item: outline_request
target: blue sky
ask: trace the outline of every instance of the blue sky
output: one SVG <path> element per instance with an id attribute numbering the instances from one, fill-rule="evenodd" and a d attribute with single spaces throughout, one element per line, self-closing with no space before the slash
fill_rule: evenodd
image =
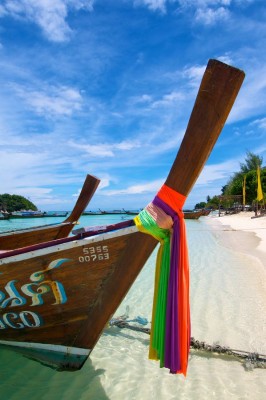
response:
<path id="1" fill-rule="evenodd" d="M 0 0 L 0 193 L 19 194 L 29 198 L 42 210 L 71 210 L 87 172 L 101 178 L 101 185 L 87 209 L 142 208 L 151 200 L 166 178 L 183 136 L 208 59 L 215 58 L 245 70 L 246 78 L 226 125 L 206 165 L 185 204 L 185 208 L 193 208 L 197 202 L 206 200 L 206 196 L 218 194 L 233 172 L 237 171 L 248 150 L 266 158 L 266 23 L 266 4 L 264 0 L 21 0 Z"/>

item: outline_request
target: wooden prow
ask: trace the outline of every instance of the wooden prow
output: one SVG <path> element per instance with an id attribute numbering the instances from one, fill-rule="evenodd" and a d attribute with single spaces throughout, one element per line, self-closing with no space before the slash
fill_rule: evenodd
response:
<path id="1" fill-rule="evenodd" d="M 186 196 L 188 195 L 200 173 L 221 131 L 243 81 L 244 72 L 215 60 L 210 60 L 204 74 L 185 135 L 173 165 L 165 183 L 174 190 Z M 107 321 L 115 311 L 150 255 L 158 243 L 152 236 L 137 231 L 131 240 L 128 240 L 127 251 L 122 255 L 117 268 L 111 279 L 105 281 L 105 289 L 99 294 L 100 300 L 91 305 L 90 316 L 83 330 L 77 338 L 76 343 L 83 343 L 84 347 L 93 348 Z M 121 242 L 127 238 L 121 237 Z M 109 300 L 112 293 L 112 302 Z M 88 339 L 88 332 L 91 333 Z"/>
<path id="2" fill-rule="evenodd" d="M 60 229 L 58 233 L 54 239 L 58 239 L 63 238 L 68 236 L 73 228 L 73 227 L 77 222 L 89 203 L 95 192 L 100 182 L 100 180 L 94 176 L 88 174 L 83 185 L 81 192 L 75 205 L 69 217 L 65 220 Z"/>
<path id="3" fill-rule="evenodd" d="M 209 60 L 208 64 L 204 73 L 198 93 L 183 140 L 178 153 L 166 181 L 166 185 L 187 197 L 197 179 L 214 145 L 220 134 L 236 98 L 245 76 L 245 72 L 216 60 Z"/>
<path id="4" fill-rule="evenodd" d="M 87 174 L 86 178 L 79 196 L 77 201 L 71 213 L 67 219 L 66 218 L 65 222 L 70 222 L 72 223 L 77 221 L 85 210 L 90 201 L 94 194 L 100 182 L 100 181 L 97 177 Z"/>

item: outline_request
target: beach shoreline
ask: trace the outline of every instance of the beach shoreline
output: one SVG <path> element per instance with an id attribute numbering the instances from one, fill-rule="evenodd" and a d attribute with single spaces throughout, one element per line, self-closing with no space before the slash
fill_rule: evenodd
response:
<path id="1" fill-rule="evenodd" d="M 210 225 L 218 241 L 224 246 L 230 249 L 244 254 L 250 257 L 255 257 L 264 268 L 266 268 L 266 216 L 256 218 L 252 218 L 255 214 L 252 212 L 239 212 L 241 213 L 224 215 L 220 216 L 216 215 L 211 215 L 206 218 L 206 222 Z"/>

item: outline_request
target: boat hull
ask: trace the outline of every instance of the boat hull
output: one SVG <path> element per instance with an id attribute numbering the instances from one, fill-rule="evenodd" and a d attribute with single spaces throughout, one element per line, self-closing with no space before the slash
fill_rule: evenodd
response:
<path id="1" fill-rule="evenodd" d="M 0 236 L 0 250 L 10 250 L 18 248 L 30 246 L 34 244 L 39 243 L 46 242 L 61 237 L 68 236 L 70 229 L 75 225 L 68 223 L 62 223 L 60 224 L 48 225 L 32 228 L 22 230 L 18 231 L 12 231 L 6 232 Z"/>
<path id="2" fill-rule="evenodd" d="M 199 219 L 199 217 L 203 215 L 202 211 L 195 211 L 190 212 L 184 212 L 184 218 L 187 219 Z"/>
<path id="3" fill-rule="evenodd" d="M 13 256 L 0 259 L 0 343 L 59 370 L 73 370 L 81 368 L 90 352 L 94 347 L 104 328 L 121 302 L 156 245 L 155 239 L 136 230 L 134 226 L 110 233 L 64 243 L 46 248 L 25 252 Z M 73 349 L 82 349 L 88 353 L 78 357 L 73 357 Z M 54 346 L 65 346 L 65 351 L 56 352 Z M 52 346 L 54 351 L 49 350 Z"/>
<path id="4" fill-rule="evenodd" d="M 86 349 L 77 348 L 58 345 L 53 345 L 38 343 L 21 342 L 11 341 L 0 341 L 0 348 L 4 348 L 6 350 L 11 350 L 33 360 L 37 361 L 46 366 L 50 367 L 59 371 L 73 371 L 81 369 L 90 354 L 90 350 Z"/>

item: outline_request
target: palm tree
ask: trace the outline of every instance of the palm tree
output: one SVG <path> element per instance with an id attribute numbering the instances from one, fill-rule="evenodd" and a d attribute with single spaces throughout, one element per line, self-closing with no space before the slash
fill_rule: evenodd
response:
<path id="1" fill-rule="evenodd" d="M 250 171 L 253 170 L 257 170 L 257 166 L 261 168 L 263 160 L 263 157 L 255 154 L 250 151 L 247 151 L 247 155 L 245 159 L 245 163 L 240 163 L 240 165 L 241 173 L 245 174 Z"/>

